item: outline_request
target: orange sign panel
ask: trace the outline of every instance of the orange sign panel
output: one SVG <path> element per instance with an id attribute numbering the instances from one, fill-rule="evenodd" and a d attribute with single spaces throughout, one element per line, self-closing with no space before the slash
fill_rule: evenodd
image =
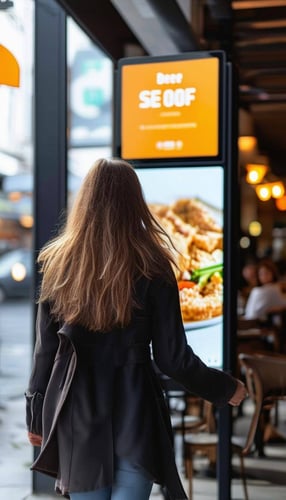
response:
<path id="1" fill-rule="evenodd" d="M 219 152 L 219 59 L 215 57 L 208 58 L 122 65 L 121 79 L 121 156 L 125 159 L 142 159 L 217 156 Z"/>
<path id="2" fill-rule="evenodd" d="M 12 53 L 8 49 L 2 45 L 0 45 L 0 85 L 6 85 L 10 86 L 19 87 L 20 83 L 20 72 L 19 65 L 16 59 Z"/>

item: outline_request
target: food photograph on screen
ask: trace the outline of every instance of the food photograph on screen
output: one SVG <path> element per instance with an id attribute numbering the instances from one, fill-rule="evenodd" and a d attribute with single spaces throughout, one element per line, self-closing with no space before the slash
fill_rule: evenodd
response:
<path id="1" fill-rule="evenodd" d="M 169 236 L 174 246 L 173 250 L 177 266 L 173 269 L 177 278 L 182 316 L 188 342 L 194 350 L 209 366 L 222 367 L 223 331 L 223 204 L 223 168 L 218 166 L 204 167 L 197 167 L 156 168 L 145 168 L 136 170 L 143 189 L 145 198 L 152 213 L 161 226 Z"/>

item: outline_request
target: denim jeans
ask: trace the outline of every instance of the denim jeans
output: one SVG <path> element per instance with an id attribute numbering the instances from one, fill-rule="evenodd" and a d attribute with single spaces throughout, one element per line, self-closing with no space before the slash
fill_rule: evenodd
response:
<path id="1" fill-rule="evenodd" d="M 148 478 L 144 472 L 137 467 L 131 464 L 128 460 L 120 458 L 117 462 L 115 473 L 115 480 L 113 486 L 107 487 L 92 491 L 70 493 L 70 499 L 73 500 L 149 500 L 153 482 Z"/>

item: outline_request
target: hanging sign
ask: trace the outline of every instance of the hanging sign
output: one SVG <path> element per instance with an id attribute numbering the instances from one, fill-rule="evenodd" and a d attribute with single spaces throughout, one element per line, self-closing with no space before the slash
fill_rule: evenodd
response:
<path id="1" fill-rule="evenodd" d="M 0 45 L 0 85 L 4 85 L 16 87 L 20 87 L 20 72 L 19 65 L 16 59 L 12 53 L 8 49 L 2 45 Z"/>

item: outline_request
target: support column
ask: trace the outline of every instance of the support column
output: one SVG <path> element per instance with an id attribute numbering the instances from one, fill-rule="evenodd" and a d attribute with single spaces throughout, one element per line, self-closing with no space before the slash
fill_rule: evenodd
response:
<path id="1" fill-rule="evenodd" d="M 36 0 L 35 5 L 35 78 L 34 127 L 35 147 L 34 202 L 34 248 L 36 257 L 41 247 L 52 237 L 56 230 L 60 215 L 66 207 L 67 140 L 66 136 L 67 126 L 67 108 L 66 17 L 64 10 L 59 6 L 55 0 Z M 53 492 L 54 488 L 54 481 L 47 476 L 37 473 L 33 473 L 33 491 L 37 493 Z M 39 286 L 39 276 L 35 268 L 34 280 L 36 292 Z M 36 315 L 36 307 L 35 305 L 34 320 Z"/>

